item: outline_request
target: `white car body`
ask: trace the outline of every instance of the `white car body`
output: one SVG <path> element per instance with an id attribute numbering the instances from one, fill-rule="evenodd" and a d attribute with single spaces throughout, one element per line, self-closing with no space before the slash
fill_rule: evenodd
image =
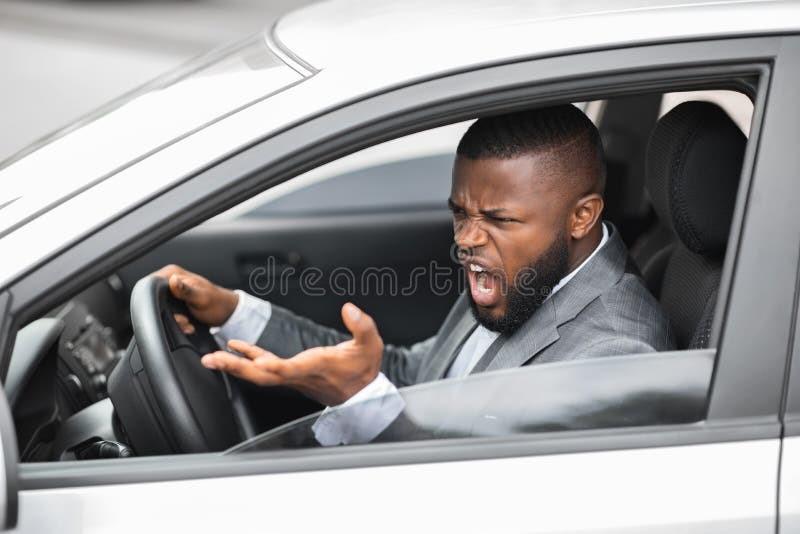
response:
<path id="1" fill-rule="evenodd" d="M 5 289 L 119 216 L 246 147 L 321 114 L 404 86 L 478 68 L 591 51 L 623 49 L 640 45 L 800 33 L 800 3 L 792 1 L 662 1 L 655 4 L 641 0 L 549 2 L 407 2 L 401 6 L 388 2 L 349 1 L 325 2 L 284 16 L 264 38 L 269 49 L 288 64 L 279 77 L 289 87 L 269 96 L 254 78 L 234 78 L 144 103 L 140 99 L 159 98 L 148 91 L 97 119 L 85 122 L 0 169 L 0 233 L 0 290 Z M 780 532 L 800 532 L 800 437 L 725 438 L 713 443 L 676 437 L 677 445 L 559 451 L 556 439 L 546 453 L 520 452 L 522 446 L 498 445 L 494 454 L 473 458 L 469 443 L 458 445 L 457 455 L 393 464 L 393 450 L 371 453 L 368 446 L 356 450 L 373 460 L 365 466 L 303 467 L 304 457 L 274 460 L 275 472 L 257 466 L 274 461 L 258 454 L 251 460 L 255 473 L 225 473 L 218 463 L 204 475 L 162 480 L 22 488 L 16 532 L 110 533 L 188 530 L 195 532 L 523 532 L 534 533 L 589 532 L 620 533 L 647 532 L 774 533 L 780 517 Z M 303 183 L 288 181 L 217 217 L 232 217 L 269 198 L 368 162 L 404 157 L 387 146 L 353 163 L 331 163 L 333 170 L 311 171 Z M 205 117 L 160 125 L 158 116 L 183 97 L 207 103 Z M 458 136 L 450 131 L 438 145 L 424 144 L 434 154 Z M 132 465 L 155 471 L 148 459 L 130 459 Z M 199 456 L 194 467 L 202 470 L 206 456 Z M 103 461 L 84 469 L 103 470 Z M 281 473 L 282 464 L 300 464 Z"/>

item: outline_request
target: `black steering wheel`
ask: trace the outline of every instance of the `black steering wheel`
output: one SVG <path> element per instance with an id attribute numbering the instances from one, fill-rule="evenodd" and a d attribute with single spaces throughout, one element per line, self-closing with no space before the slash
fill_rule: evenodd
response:
<path id="1" fill-rule="evenodd" d="M 133 373 L 120 373 L 139 387 L 119 385 L 116 393 L 108 388 L 122 423 L 135 448 L 153 453 L 221 451 L 254 435 L 254 420 L 240 393 L 237 380 L 222 373 L 206 369 L 200 362 L 201 355 L 219 349 L 207 326 L 192 317 L 184 303 L 171 295 L 165 279 L 149 275 L 137 282 L 132 292 L 130 306 L 134 338 L 125 358 L 116 367 L 128 366 Z M 196 329 L 195 334 L 185 335 L 174 320 L 174 313 L 181 313 L 190 318 Z M 135 414 L 130 402 L 141 403 Z M 156 420 L 142 425 L 142 417 Z M 122 383 L 123 379 L 113 376 L 111 382 Z M 120 403 L 128 405 L 126 410 L 120 410 Z M 141 363 L 135 362 L 137 351 Z"/>

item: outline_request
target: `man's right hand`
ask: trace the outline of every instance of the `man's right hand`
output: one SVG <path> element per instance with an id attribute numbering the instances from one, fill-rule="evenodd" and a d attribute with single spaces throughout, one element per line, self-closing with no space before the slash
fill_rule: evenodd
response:
<path id="1" fill-rule="evenodd" d="M 233 291 L 219 286 L 199 275 L 186 270 L 176 265 L 168 265 L 152 274 L 167 279 L 171 293 L 177 298 L 185 302 L 192 315 L 198 320 L 209 326 L 222 326 L 233 313 L 238 303 L 238 295 Z M 193 333 L 194 329 L 186 317 L 176 315 L 176 320 L 185 333 Z"/>

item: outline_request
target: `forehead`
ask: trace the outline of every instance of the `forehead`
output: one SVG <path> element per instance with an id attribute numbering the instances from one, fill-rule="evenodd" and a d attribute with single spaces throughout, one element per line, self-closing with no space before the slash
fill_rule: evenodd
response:
<path id="1" fill-rule="evenodd" d="M 559 192 L 564 182 L 555 178 L 558 171 L 552 164 L 548 164 L 547 159 L 537 154 L 530 154 L 507 159 L 493 158 L 471 159 L 457 156 L 454 164 L 451 194 L 453 200 L 467 204 L 476 203 L 483 205 L 494 203 L 506 205 L 511 204 L 524 204 L 529 205 L 531 201 L 553 199 Z"/>

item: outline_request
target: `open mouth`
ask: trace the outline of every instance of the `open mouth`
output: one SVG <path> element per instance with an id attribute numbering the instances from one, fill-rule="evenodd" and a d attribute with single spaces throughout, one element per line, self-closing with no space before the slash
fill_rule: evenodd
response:
<path id="1" fill-rule="evenodd" d="M 501 298 L 501 279 L 497 270 L 492 270 L 481 264 L 473 262 L 466 262 L 465 266 L 470 285 L 470 290 L 473 301 L 479 306 L 486 307 L 491 307 L 497 305 Z"/>

